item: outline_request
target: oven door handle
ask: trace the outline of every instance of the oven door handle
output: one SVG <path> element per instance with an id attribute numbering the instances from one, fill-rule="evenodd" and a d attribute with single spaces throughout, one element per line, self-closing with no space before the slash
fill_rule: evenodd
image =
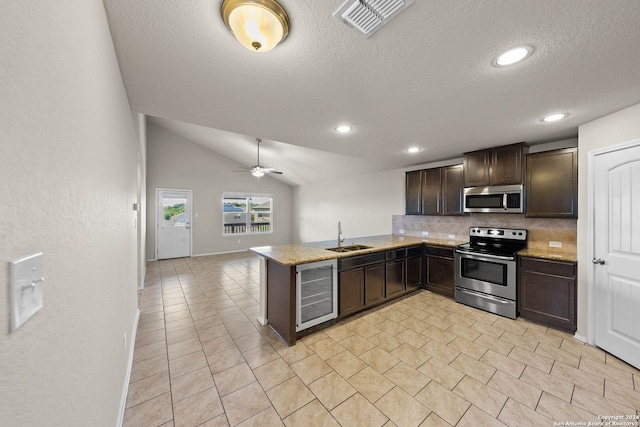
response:
<path id="1" fill-rule="evenodd" d="M 464 251 L 456 249 L 456 253 L 467 255 L 477 258 L 487 258 L 494 259 L 507 260 L 511 261 L 515 260 L 515 257 L 511 256 L 503 256 L 488 254 L 481 254 L 472 252 Z"/>
<path id="2" fill-rule="evenodd" d="M 470 290 L 466 288 L 456 287 L 456 290 L 461 292 L 466 293 L 486 299 L 491 300 L 491 301 L 503 304 L 508 304 L 512 303 L 512 301 L 486 294 Z"/>

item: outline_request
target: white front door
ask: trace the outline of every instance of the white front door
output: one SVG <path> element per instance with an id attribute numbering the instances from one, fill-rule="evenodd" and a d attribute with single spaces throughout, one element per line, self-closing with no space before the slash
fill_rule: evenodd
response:
<path id="1" fill-rule="evenodd" d="M 640 143 L 593 155 L 593 202 L 594 222 L 593 275 L 595 290 L 595 344 L 628 363 L 640 368 Z"/>
<path id="2" fill-rule="evenodd" d="M 187 257 L 191 255 L 191 200 L 192 194 L 191 190 L 161 189 L 157 189 L 156 194 L 157 206 L 156 210 L 157 220 L 156 246 L 157 250 L 157 259 L 165 259 L 172 258 Z"/>

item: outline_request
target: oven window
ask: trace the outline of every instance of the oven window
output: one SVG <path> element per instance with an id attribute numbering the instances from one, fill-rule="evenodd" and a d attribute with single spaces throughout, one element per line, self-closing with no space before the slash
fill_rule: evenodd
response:
<path id="1" fill-rule="evenodd" d="M 494 195 L 466 195 L 466 208 L 503 208 L 503 194 L 496 194 Z"/>
<path id="2" fill-rule="evenodd" d="M 461 273 L 462 277 L 468 278 L 491 283 L 503 286 L 507 286 L 507 271 L 508 265 L 502 263 L 473 259 L 463 257 L 460 259 L 461 263 Z"/>

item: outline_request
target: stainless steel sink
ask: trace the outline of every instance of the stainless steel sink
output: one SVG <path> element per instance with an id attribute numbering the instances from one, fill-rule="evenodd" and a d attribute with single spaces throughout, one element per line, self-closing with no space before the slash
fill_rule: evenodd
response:
<path id="1" fill-rule="evenodd" d="M 327 250 L 342 253 L 346 252 L 350 252 L 359 250 L 368 249 L 372 248 L 373 247 L 362 245 L 348 245 L 346 246 L 340 246 L 331 248 L 327 248 Z"/>

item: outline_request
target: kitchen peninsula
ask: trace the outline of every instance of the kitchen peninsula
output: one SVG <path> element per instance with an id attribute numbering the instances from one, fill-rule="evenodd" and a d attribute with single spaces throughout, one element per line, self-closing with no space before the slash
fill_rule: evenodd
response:
<path id="1" fill-rule="evenodd" d="M 426 238 L 400 235 L 383 235 L 350 239 L 338 245 L 337 240 L 275 246 L 255 247 L 249 250 L 261 256 L 260 291 L 260 313 L 258 319 L 262 324 L 268 324 L 290 345 L 294 345 L 298 334 L 296 330 L 296 315 L 298 296 L 296 292 L 297 271 L 301 265 L 329 261 L 336 262 L 340 277 L 337 282 L 338 319 L 396 298 L 421 288 L 425 278 L 424 249 L 425 245 L 451 249 L 464 241 Z M 365 248 L 345 252 L 335 251 L 336 247 L 347 247 L 355 245 Z"/>

